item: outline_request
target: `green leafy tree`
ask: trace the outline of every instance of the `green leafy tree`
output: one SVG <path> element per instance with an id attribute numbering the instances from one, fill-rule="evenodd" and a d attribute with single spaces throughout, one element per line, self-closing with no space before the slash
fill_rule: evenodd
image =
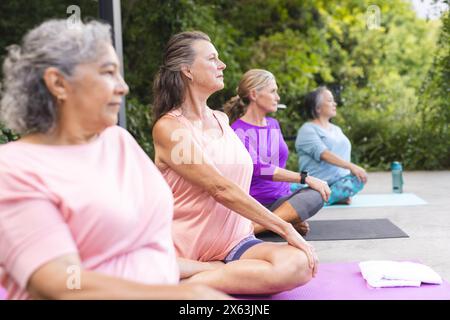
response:
<path id="1" fill-rule="evenodd" d="M 55 18 L 66 18 L 72 14 L 67 12 L 67 8 L 72 5 L 78 5 L 81 10 L 81 17 L 84 18 L 92 17 L 93 18 L 97 17 L 98 3 L 90 0 L 58 0 L 60 1 L 50 0 L 31 1 L 23 0 L 17 0 L 13 1 L 0 1 L 0 65 L 3 65 L 3 61 L 5 57 L 6 47 L 12 44 L 19 44 L 22 38 L 27 31 L 38 25 L 45 20 Z M 19 137 L 12 133 L 0 123 L 0 144 L 17 139 Z M 0 79 L 4 76 L 0 67 Z"/>
<path id="2" fill-rule="evenodd" d="M 449 128 L 450 118 L 450 16 L 448 12 L 442 19 L 443 24 L 439 38 L 438 44 L 438 48 L 434 56 L 433 64 L 429 71 L 420 91 L 419 103 L 417 108 L 420 115 L 420 122 L 412 136 L 413 142 L 420 148 L 412 148 L 408 159 L 413 160 L 415 165 L 419 168 L 429 169 L 444 168 L 450 168 L 450 132 Z"/>
<path id="3" fill-rule="evenodd" d="M 209 34 L 227 66 L 225 73 L 225 88 L 212 96 L 208 102 L 211 107 L 220 109 L 226 100 L 235 95 L 235 89 L 242 74 L 250 68 L 262 68 L 270 70 L 277 78 L 282 100 L 289 108 L 277 112 L 276 116 L 293 151 L 293 139 L 304 120 L 301 116 L 301 102 L 305 94 L 319 85 L 325 84 L 332 90 L 339 104 L 337 122 L 352 141 L 354 161 L 370 169 L 387 169 L 392 160 L 402 161 L 407 169 L 428 169 L 449 168 L 449 85 L 448 13 L 439 21 L 427 21 L 417 17 L 410 2 L 405 0 L 381 0 L 376 2 L 381 14 L 380 27 L 370 31 L 366 25 L 366 14 L 372 0 L 345 0 L 333 2 L 322 0 L 131 0 L 122 2 L 122 13 L 125 77 L 131 89 L 127 102 L 128 129 L 152 158 L 154 153 L 151 134 L 152 82 L 161 62 L 163 49 L 172 34 L 186 30 L 201 30 Z M 0 47 L 16 42 L 31 27 L 52 16 L 64 17 L 68 1 L 43 0 L 37 4 L 21 1 L 0 3 L 1 18 L 0 23 L 1 30 L 12 30 L 0 39 Z M 95 16 L 98 3 L 86 0 L 72 3 L 81 5 L 83 15 Z M 13 139 L 13 135 L 0 127 L 0 143 Z M 297 170 L 296 153 L 291 152 L 287 168 Z"/>

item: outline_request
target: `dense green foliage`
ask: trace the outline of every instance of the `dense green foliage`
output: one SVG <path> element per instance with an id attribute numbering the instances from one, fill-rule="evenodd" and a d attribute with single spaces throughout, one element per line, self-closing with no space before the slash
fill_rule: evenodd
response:
<path id="1" fill-rule="evenodd" d="M 50 0 L 30 1 L 20 0 L 18 1 L 0 1 L 0 65 L 3 65 L 4 56 L 8 45 L 19 43 L 27 31 L 47 19 L 58 18 L 66 18 L 71 15 L 66 13 L 69 5 L 79 5 L 82 17 L 89 17 L 96 18 L 98 14 L 97 2 L 89 0 L 70 0 L 60 1 Z M 17 139 L 17 136 L 12 133 L 0 123 L 0 144 Z M 0 79 L 3 73 L 0 69 Z"/>
<path id="2" fill-rule="evenodd" d="M 226 100 L 235 94 L 235 88 L 242 73 L 251 68 L 264 68 L 273 72 L 277 78 L 283 103 L 289 107 L 275 115 L 281 123 L 285 137 L 294 137 L 303 120 L 301 116 L 301 102 L 304 94 L 322 84 L 327 85 L 334 93 L 339 105 L 336 121 L 353 143 L 353 161 L 371 169 L 387 169 L 391 160 L 402 161 L 406 169 L 433 169 L 450 168 L 449 97 L 449 18 L 448 14 L 439 21 L 427 21 L 417 18 L 408 1 L 401 0 L 377 1 L 381 14 L 381 28 L 370 30 L 366 27 L 365 10 L 374 2 L 366 0 L 327 1 L 323 0 L 244 0 L 237 1 L 219 0 L 131 0 L 122 2 L 125 77 L 132 91 L 127 99 L 127 127 L 147 152 L 153 157 L 153 151 L 150 128 L 151 120 L 150 112 L 152 99 L 151 86 L 154 75 L 159 66 L 164 45 L 172 34 L 183 30 L 198 29 L 209 34 L 227 66 L 225 73 L 225 89 L 211 97 L 209 103 L 212 108 L 220 108 Z M 57 1 L 45 0 L 33 10 L 21 11 L 29 2 L 21 1 L 0 4 L 0 11 L 12 14 L 1 19 L 1 33 L 14 29 L 7 37 L 0 39 L 0 48 L 17 41 L 26 29 L 57 12 L 59 17 L 66 17 L 64 6 Z M 82 1 L 80 6 L 84 15 L 95 15 L 95 1 Z M 287 167 L 297 169 L 297 159 L 290 140 L 291 154 Z M 13 138 L 10 134 L 0 132 L 0 143 Z M 13 16 L 15 11 L 21 12 L 18 18 Z"/>

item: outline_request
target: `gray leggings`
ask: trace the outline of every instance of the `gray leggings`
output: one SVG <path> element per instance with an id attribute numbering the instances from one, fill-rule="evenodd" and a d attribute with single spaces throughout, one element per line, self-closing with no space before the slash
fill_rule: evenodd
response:
<path id="1" fill-rule="evenodd" d="M 264 204 L 265 207 L 272 211 L 276 210 L 278 207 L 286 201 L 288 201 L 297 212 L 298 215 L 302 221 L 306 221 L 306 220 L 314 215 L 323 207 L 324 203 L 323 199 L 319 192 L 308 188 L 305 188 L 298 190 L 287 196 L 278 199 L 272 203 L 268 204 Z"/>

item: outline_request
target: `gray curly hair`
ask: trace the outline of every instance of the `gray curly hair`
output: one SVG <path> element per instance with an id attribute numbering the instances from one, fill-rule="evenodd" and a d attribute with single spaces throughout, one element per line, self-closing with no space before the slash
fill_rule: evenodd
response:
<path id="1" fill-rule="evenodd" d="M 4 77 L 2 85 L 0 107 L 0 120 L 10 129 L 18 134 L 41 133 L 46 133 L 55 125 L 57 117 L 57 104 L 56 99 L 49 91 L 43 79 L 43 74 L 48 67 L 55 67 L 65 76 L 70 79 L 75 67 L 80 64 L 92 62 L 105 50 L 105 44 L 111 43 L 111 29 L 109 25 L 96 21 L 91 21 L 86 23 L 80 22 L 75 26 L 68 24 L 67 20 L 48 20 L 28 32 L 24 37 L 21 45 L 12 45 L 7 48 L 8 52 L 3 65 L 3 71 Z"/>

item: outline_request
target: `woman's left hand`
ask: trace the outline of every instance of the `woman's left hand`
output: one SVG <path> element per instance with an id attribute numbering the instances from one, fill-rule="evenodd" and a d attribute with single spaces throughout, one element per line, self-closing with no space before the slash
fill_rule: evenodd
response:
<path id="1" fill-rule="evenodd" d="M 307 255 L 309 266 L 312 270 L 312 276 L 314 277 L 318 270 L 318 266 L 319 262 L 318 257 L 315 251 L 313 246 L 308 243 L 295 229 L 290 223 L 287 223 L 284 238 L 289 244 L 303 251 Z"/>
<path id="2" fill-rule="evenodd" d="M 311 189 L 318 191 L 321 195 L 324 201 L 327 202 L 330 196 L 331 192 L 331 191 L 326 181 L 310 176 L 309 176 L 307 177 L 306 177 L 305 181 Z"/>

